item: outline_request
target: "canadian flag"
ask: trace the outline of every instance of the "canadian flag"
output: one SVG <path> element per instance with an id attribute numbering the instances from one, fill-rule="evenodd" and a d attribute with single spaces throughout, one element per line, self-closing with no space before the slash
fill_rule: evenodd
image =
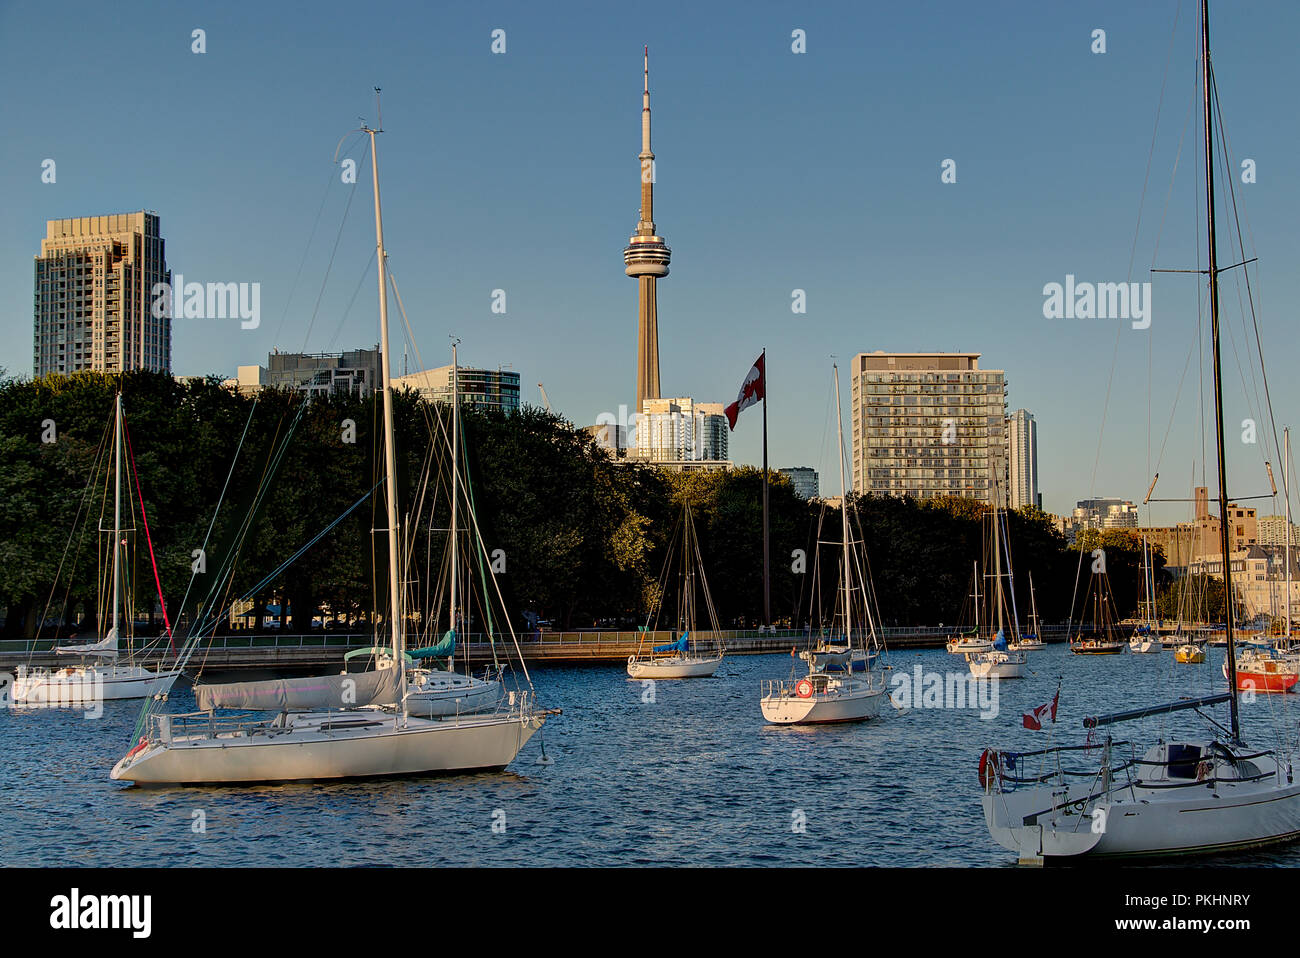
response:
<path id="1" fill-rule="evenodd" d="M 1051 702 L 1023 714 L 1023 725 L 1028 729 L 1041 731 L 1044 714 L 1050 712 L 1050 720 L 1054 723 L 1056 719 L 1059 696 L 1059 685 L 1055 695 Z"/>
<path id="2" fill-rule="evenodd" d="M 765 398 L 765 352 L 756 361 L 743 382 L 736 402 L 725 407 L 724 411 L 729 421 L 730 429 L 734 431 L 739 413 L 752 405 Z"/>

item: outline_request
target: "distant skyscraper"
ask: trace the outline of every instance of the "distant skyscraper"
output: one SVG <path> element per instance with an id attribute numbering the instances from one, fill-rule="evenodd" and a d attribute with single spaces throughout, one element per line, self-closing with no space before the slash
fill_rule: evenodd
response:
<path id="1" fill-rule="evenodd" d="M 140 212 L 47 221 L 47 235 L 35 260 L 34 309 L 34 376 L 83 370 L 114 372 L 141 369 L 170 372 L 171 348 L 171 319 L 153 317 L 153 285 L 171 282 L 157 213 Z"/>
<path id="2" fill-rule="evenodd" d="M 1040 502 L 1037 451 L 1036 423 L 1033 415 L 1024 409 L 1018 409 L 1007 420 L 1008 466 L 1008 506 L 1013 509 L 1028 505 L 1040 506 Z"/>
<path id="3" fill-rule="evenodd" d="M 659 463 L 690 461 L 726 461 L 728 451 L 728 423 L 721 403 L 696 403 L 690 397 L 667 399 L 653 399 L 645 401 L 645 412 L 635 420 L 635 444 L 632 452 L 635 457 Z"/>
<path id="4" fill-rule="evenodd" d="M 272 388 L 290 388 L 311 394 L 344 393 L 354 392 L 364 396 L 375 390 L 380 382 L 380 353 L 377 345 L 374 349 L 363 349 L 318 354 L 275 352 L 268 355 L 267 373 L 264 384 Z"/>
<path id="5" fill-rule="evenodd" d="M 459 366 L 457 373 L 457 385 L 462 408 L 499 409 L 508 413 L 518 412 L 520 407 L 520 373 L 498 369 L 481 369 Z M 425 399 L 450 403 L 452 394 L 452 365 L 445 366 L 393 378 L 394 389 L 410 388 L 417 390 Z"/>
<path id="6" fill-rule="evenodd" d="M 643 400 L 660 398 L 659 352 L 658 343 L 656 290 L 657 279 L 668 275 L 671 251 L 662 237 L 657 235 L 653 215 L 654 155 L 651 149 L 651 117 L 648 84 L 648 46 L 645 53 L 642 125 L 642 148 L 639 155 L 641 175 L 641 210 L 636 230 L 624 252 L 625 274 L 639 280 L 638 343 L 637 387 L 635 413 L 643 412 Z"/>
<path id="7" fill-rule="evenodd" d="M 1072 517 L 1077 527 L 1095 529 L 1126 528 L 1136 528 L 1138 524 L 1138 509 L 1131 501 L 1115 498 L 1098 498 L 1078 501 Z"/>
<path id="8" fill-rule="evenodd" d="M 819 480 L 818 473 L 810 467 L 790 467 L 777 470 L 790 479 L 794 488 L 796 495 L 805 500 L 818 498 L 819 494 Z"/>
<path id="9" fill-rule="evenodd" d="M 978 353 L 877 353 L 861 353 L 854 357 L 851 380 L 852 479 L 855 492 L 924 498 L 951 495 L 991 502 L 994 477 L 1003 490 L 1006 483 L 1006 382 L 1002 370 L 980 370 Z"/>

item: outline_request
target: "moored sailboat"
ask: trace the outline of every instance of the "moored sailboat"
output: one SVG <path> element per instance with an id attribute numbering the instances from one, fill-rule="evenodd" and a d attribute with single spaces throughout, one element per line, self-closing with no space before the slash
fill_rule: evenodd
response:
<path id="1" fill-rule="evenodd" d="M 129 623 L 134 616 L 122 616 L 123 595 L 126 590 L 122 560 L 126 547 L 122 522 L 122 483 L 124 464 L 125 427 L 121 392 L 115 396 L 113 428 L 114 470 L 114 512 L 112 529 L 104 530 L 112 535 L 112 556 L 110 565 L 111 625 L 103 639 L 94 643 L 55 647 L 56 655 L 77 656 L 77 664 L 55 669 L 18 666 L 12 688 L 13 703 L 18 707 L 84 706 L 107 700 L 147 698 L 169 692 L 181 671 L 175 666 L 154 671 L 133 662 L 119 663 L 119 637 L 124 617 Z"/>
<path id="2" fill-rule="evenodd" d="M 388 549 L 388 607 L 390 666 L 365 672 L 317 678 L 207 686 L 195 692 L 200 711 L 182 715 L 144 711 L 139 741 L 113 768 L 110 778 L 144 784 L 244 783 L 293 780 L 315 780 L 500 769 L 508 765 L 543 724 L 548 713 L 536 707 L 531 688 L 510 691 L 495 710 L 437 717 L 414 715 L 407 704 L 408 672 L 401 591 L 403 579 L 399 540 L 392 389 L 387 306 L 387 271 L 381 212 L 375 130 L 363 126 L 370 143 L 374 197 L 380 321 L 385 495 Z M 271 718 L 217 715 L 218 709 L 247 709 L 276 713 Z"/>
<path id="3" fill-rule="evenodd" d="M 842 414 L 840 407 L 838 369 L 835 365 L 834 375 L 838 430 L 838 444 L 841 493 L 841 516 L 842 614 L 842 630 L 840 641 L 826 644 L 806 657 L 807 674 L 797 679 L 764 681 L 760 706 L 764 719 L 771 724 L 781 725 L 838 723 L 868 720 L 879 716 L 885 697 L 885 680 L 882 672 L 869 664 L 861 673 L 847 667 L 854 651 L 868 652 L 868 641 L 877 638 L 864 574 L 860 571 L 855 588 L 855 556 L 850 544 L 848 512 L 850 505 L 846 492 Z M 864 613 L 855 630 L 854 607 L 860 602 Z M 831 671 L 831 665 L 840 665 L 840 671 Z"/>
<path id="4" fill-rule="evenodd" d="M 1240 850 L 1300 838 L 1300 783 L 1295 782 L 1290 763 L 1274 752 L 1253 750 L 1242 741 L 1239 723 L 1236 645 L 1229 597 L 1226 633 L 1228 692 L 1085 719 L 1085 728 L 1096 729 L 1120 722 L 1224 703 L 1230 706 L 1230 722 L 1223 735 L 1160 741 L 1140 753 L 1136 745 L 1104 738 L 1099 769 L 1067 770 L 1065 763 L 1097 746 L 1051 748 L 1017 755 L 1011 764 L 994 755 L 995 774 L 983 775 L 985 820 L 993 838 L 1025 861 L 1042 862 L 1045 858 L 1163 856 Z M 1220 516 L 1228 516 L 1215 219 L 1213 128 L 1213 72 L 1210 66 L 1208 0 L 1200 0 L 1209 278 L 1215 424 Z M 1230 557 L 1228 522 L 1219 522 L 1221 556 Z M 1224 561 L 1223 576 L 1226 596 L 1232 597 L 1232 562 Z"/>
<path id="5" fill-rule="evenodd" d="M 629 657 L 626 669 L 628 676 L 635 679 L 674 679 L 712 676 L 722 662 L 725 651 L 720 638 L 721 631 L 707 583 L 690 505 L 685 502 L 681 519 L 669 544 L 657 599 L 650 613 L 636 653 Z M 673 642 L 645 649 L 645 636 L 654 634 L 663 610 L 667 580 L 677 552 L 677 535 L 681 536 L 680 573 L 676 595 L 676 615 L 673 621 L 673 634 L 681 634 Z M 702 594 L 712 630 L 712 640 L 706 643 L 700 641 L 697 630 L 697 587 Z"/>

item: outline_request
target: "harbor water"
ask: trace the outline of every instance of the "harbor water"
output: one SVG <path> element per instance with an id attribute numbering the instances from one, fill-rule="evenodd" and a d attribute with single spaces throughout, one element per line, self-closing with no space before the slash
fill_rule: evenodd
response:
<path id="1" fill-rule="evenodd" d="M 1087 740 L 1083 717 L 1224 690 L 1223 649 L 1212 649 L 1206 665 L 1176 665 L 1171 650 L 1155 655 L 1074 656 L 1061 644 L 1030 654 L 1028 677 L 998 683 L 995 716 L 987 698 L 960 706 L 940 693 L 885 708 L 878 721 L 827 727 L 767 727 L 759 712 L 760 681 L 787 677 L 799 662 L 788 655 L 729 656 L 714 678 L 646 683 L 629 680 L 621 667 L 544 668 L 533 671 L 540 704 L 563 708 L 505 772 L 315 784 L 147 789 L 110 781 L 108 771 L 129 747 L 140 702 L 107 702 L 97 720 L 73 710 L 0 710 L 0 776 L 5 784 L 5 812 L 0 824 L 0 864 L 8 866 L 614 866 L 993 866 L 1014 864 L 1013 856 L 990 840 L 982 815 L 976 765 L 984 747 L 1021 752 Z M 1300 696 L 1261 695 L 1241 705 L 1244 738 L 1258 750 L 1295 742 Z M 895 699 L 906 699 L 917 676 L 965 675 L 965 662 L 940 650 L 886 653 Z M 1211 726 L 1192 711 L 1111 726 L 1113 737 L 1149 745 L 1160 737 L 1207 737 Z M 1300 865 L 1300 844 L 1213 860 L 1216 865 Z M 1051 701 L 1060 682 L 1058 722 L 1039 732 L 1023 728 L 1022 713 Z M 193 709 L 193 692 L 178 687 L 167 707 L 175 712 Z M 1227 705 L 1206 712 L 1226 725 Z"/>

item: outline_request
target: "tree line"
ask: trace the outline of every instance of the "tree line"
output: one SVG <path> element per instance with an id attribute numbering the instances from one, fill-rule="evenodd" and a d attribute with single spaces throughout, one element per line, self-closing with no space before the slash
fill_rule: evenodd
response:
<path id="1" fill-rule="evenodd" d="M 165 374 L 135 372 L 122 375 L 89 374 L 0 379 L 0 598 L 6 638 L 102 633 L 107 528 L 112 529 L 111 420 L 115 392 L 122 391 L 132 466 L 124 486 L 125 536 L 130 546 L 125 585 L 143 632 L 163 626 L 154 569 L 173 625 L 247 595 L 256 616 L 277 605 L 285 630 L 308 632 L 324 610 L 364 630 L 386 606 L 387 554 L 383 492 L 381 397 L 346 394 L 307 398 L 296 392 L 264 389 L 255 399 L 224 388 L 216 378 L 179 382 Z M 644 622 L 653 603 L 671 529 L 689 501 L 714 604 L 723 628 L 756 627 L 763 619 L 761 471 L 750 467 L 711 473 L 670 473 L 646 464 L 614 460 L 590 435 L 550 412 L 527 405 L 515 414 L 468 409 L 461 416 L 466 473 L 484 543 L 500 561 L 493 571 L 516 629 L 539 618 L 556 628 L 633 627 Z M 987 510 L 972 499 L 926 499 L 851 497 L 854 538 L 864 545 L 883 625 L 956 625 L 971 587 L 973 562 L 983 553 Z M 1136 611 L 1141 580 L 1141 541 L 1120 529 L 1081 538 L 1082 552 L 1068 544 L 1044 512 L 1027 507 L 1007 514 L 1018 618 L 1028 620 L 1030 573 L 1040 616 L 1048 622 L 1079 616 L 1093 548 L 1105 548 L 1110 582 L 1120 616 Z M 784 476 L 770 476 L 771 603 L 774 623 L 801 628 L 835 604 L 840 513 L 821 500 L 802 501 Z M 400 504 L 433 503 L 433 512 L 403 527 L 415 590 L 432 594 L 446 537 L 447 482 L 422 485 L 430 466 L 445 462 L 449 409 L 403 392 L 393 397 Z M 283 571 L 279 565 L 318 535 L 320 539 Z M 1156 551 L 1157 581 L 1164 585 L 1163 557 Z M 217 569 L 229 574 L 212 588 Z"/>

